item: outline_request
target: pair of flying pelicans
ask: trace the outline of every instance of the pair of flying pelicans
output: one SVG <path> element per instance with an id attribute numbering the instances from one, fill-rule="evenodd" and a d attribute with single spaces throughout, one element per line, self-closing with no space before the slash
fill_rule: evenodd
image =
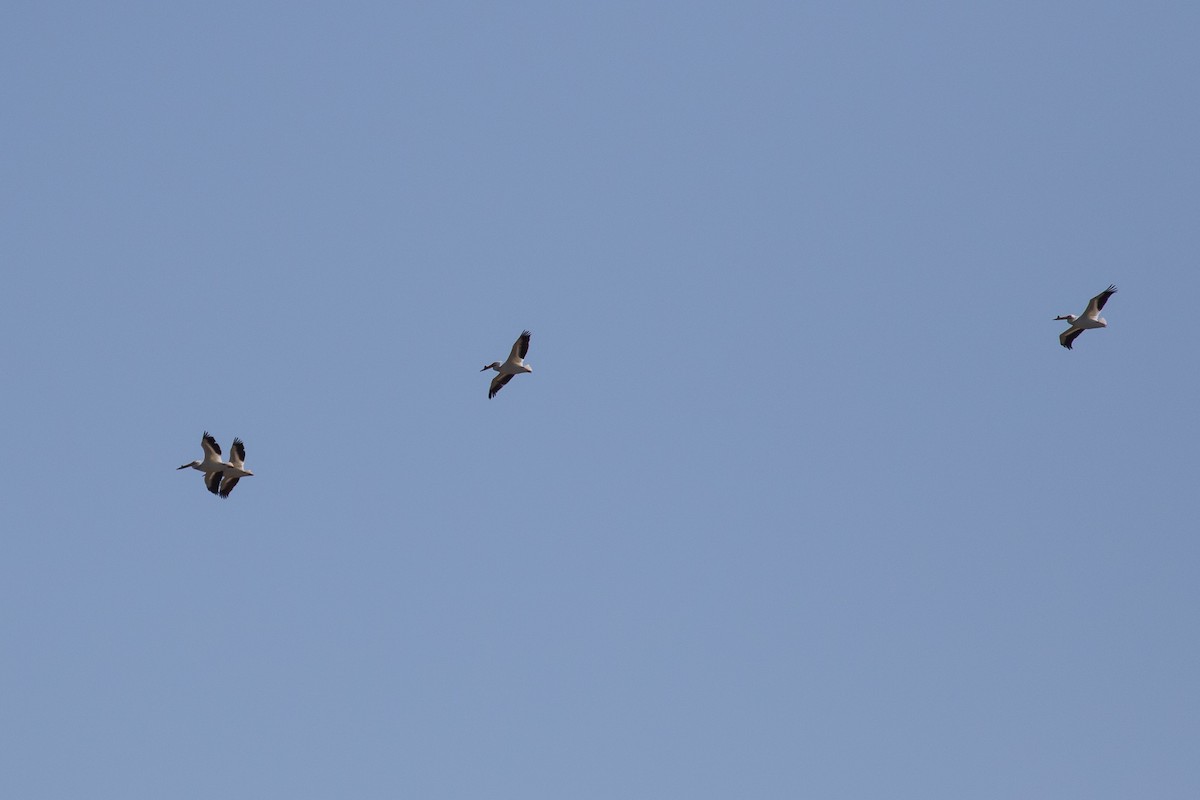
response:
<path id="1" fill-rule="evenodd" d="M 222 451 L 215 438 L 206 431 L 202 435 L 201 445 L 204 452 L 204 458 L 183 465 L 176 469 L 181 470 L 190 467 L 204 473 L 205 484 L 209 491 L 223 498 L 227 498 L 242 477 L 253 476 L 253 472 L 244 468 L 245 452 L 244 443 L 238 438 L 234 438 L 228 462 L 221 460 Z"/>
<path id="2" fill-rule="evenodd" d="M 205 484 L 209 491 L 223 498 L 227 498 L 242 477 L 254 476 L 252 472 L 244 468 L 245 450 L 243 441 L 236 437 L 231 447 L 230 460 L 226 462 L 221 460 L 222 452 L 215 438 L 205 431 L 202 436 L 201 444 L 205 458 L 180 466 L 179 470 L 190 467 L 204 473 Z M 523 359 L 527 355 L 531 334 L 526 329 L 516 341 L 506 361 L 485 365 L 481 371 L 492 369 L 498 373 L 491 381 L 488 397 L 492 398 L 517 374 L 532 372 L 532 367 L 524 363 Z"/>

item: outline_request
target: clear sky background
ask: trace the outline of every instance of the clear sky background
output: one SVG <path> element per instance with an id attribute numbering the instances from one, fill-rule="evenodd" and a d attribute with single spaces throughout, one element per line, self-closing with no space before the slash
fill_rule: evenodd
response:
<path id="1" fill-rule="evenodd" d="M 882 3 L 16 3 L 0 11 L 0 226 L 4 523 L 0 559 L 0 795 L 15 798 L 1104 798 L 1200 796 L 1196 324 L 1200 242 L 1200 6 L 1190 2 Z M 199 457 L 201 431 L 245 439 L 251 477 L 223 502 L 178 465 Z M 1120 288 L 1104 311 L 1111 325 L 1061 349 L 1054 315 L 1077 312 L 1111 282 Z M 533 368 L 489 402 L 482 365 L 501 358 L 527 327 Z"/>

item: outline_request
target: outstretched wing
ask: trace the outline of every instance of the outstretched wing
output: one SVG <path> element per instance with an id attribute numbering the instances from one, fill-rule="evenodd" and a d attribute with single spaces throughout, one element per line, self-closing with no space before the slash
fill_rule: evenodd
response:
<path id="1" fill-rule="evenodd" d="M 231 451 L 229 463 L 233 466 L 240 469 L 244 466 L 245 452 L 244 444 L 240 438 L 235 438 L 231 447 Z"/>
<path id="2" fill-rule="evenodd" d="M 1060 334 L 1060 344 L 1067 349 L 1073 349 L 1072 344 L 1075 339 L 1083 332 L 1083 328 L 1069 328 L 1069 329 Z"/>
<path id="3" fill-rule="evenodd" d="M 205 484 L 207 488 L 211 493 L 216 494 L 219 492 L 223 476 L 223 472 L 217 471 L 218 472 L 206 473 L 204 476 Z"/>
<path id="4" fill-rule="evenodd" d="M 1110 285 L 1107 289 L 1090 300 L 1088 306 L 1086 313 L 1089 316 L 1099 315 L 1099 311 L 1103 309 L 1109 297 L 1117 291 L 1115 285 Z"/>
<path id="5" fill-rule="evenodd" d="M 508 360 L 512 363 L 519 363 L 527 356 L 531 334 L 526 329 L 516 341 L 513 346 Z"/>
<path id="6" fill-rule="evenodd" d="M 489 400 L 493 397 L 512 379 L 513 375 L 511 374 L 498 374 L 491 382 L 488 395 Z"/>
<path id="7" fill-rule="evenodd" d="M 240 478 L 234 477 L 225 481 L 219 492 L 219 496 L 222 498 L 227 498 L 239 482 Z"/>
<path id="8" fill-rule="evenodd" d="M 206 431 L 202 434 L 202 448 L 205 450 L 206 460 L 219 460 L 222 453 L 221 449 L 215 438 Z"/>

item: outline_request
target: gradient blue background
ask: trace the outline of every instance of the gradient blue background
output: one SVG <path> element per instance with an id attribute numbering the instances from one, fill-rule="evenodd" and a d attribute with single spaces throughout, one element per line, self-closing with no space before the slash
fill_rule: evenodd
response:
<path id="1" fill-rule="evenodd" d="M 0 223 L 4 533 L 0 540 L 0 795 L 15 798 L 1104 798 L 1200 796 L 1196 366 L 1200 7 L 1188 2 L 886 3 L 9 3 L 0 14 L 2 101 Z M 245 440 L 252 477 L 224 502 L 176 466 L 198 457 L 203 430 Z M 1111 281 L 1121 288 L 1104 310 L 1111 327 L 1059 348 L 1057 314 L 1076 313 Z M 532 329 L 531 365 L 492 402 L 480 366 L 503 357 L 522 328 Z"/>

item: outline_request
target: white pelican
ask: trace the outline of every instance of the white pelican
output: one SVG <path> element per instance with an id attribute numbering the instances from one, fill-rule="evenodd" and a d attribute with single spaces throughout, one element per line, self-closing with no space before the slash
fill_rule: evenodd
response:
<path id="1" fill-rule="evenodd" d="M 523 363 L 523 359 L 527 355 L 531 334 L 526 329 L 514 344 L 507 360 L 503 363 L 495 362 L 484 366 L 481 371 L 492 369 L 499 373 L 491 382 L 488 395 L 489 399 L 495 396 L 516 374 L 532 372 L 532 367 Z"/>
<path id="2" fill-rule="evenodd" d="M 1082 315 L 1078 317 L 1072 315 L 1058 316 L 1054 320 L 1063 321 L 1068 321 L 1070 327 L 1061 333 L 1059 337 L 1061 346 L 1073 350 L 1072 343 L 1085 329 L 1102 328 L 1107 326 L 1106 320 L 1100 316 L 1100 312 L 1104 307 L 1109 297 L 1117 291 L 1115 285 L 1110 285 L 1107 289 L 1091 299 Z"/>
<path id="3" fill-rule="evenodd" d="M 231 452 L 229 460 L 225 465 L 223 471 L 224 478 L 218 495 L 222 498 L 227 498 L 242 477 L 253 476 L 253 472 L 244 468 L 245 452 L 244 444 L 240 438 L 235 438 L 231 447 Z"/>
<path id="4" fill-rule="evenodd" d="M 221 461 L 221 449 L 215 439 L 206 430 L 202 435 L 201 445 L 204 452 L 204 459 L 193 461 L 176 469 L 180 470 L 190 467 L 203 472 L 205 484 L 209 491 L 215 494 L 218 493 L 223 471 L 227 465 Z"/>

